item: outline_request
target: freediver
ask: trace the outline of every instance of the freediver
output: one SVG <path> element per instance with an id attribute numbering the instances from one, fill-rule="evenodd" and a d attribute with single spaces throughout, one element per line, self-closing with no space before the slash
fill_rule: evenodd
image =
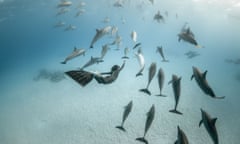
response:
<path id="1" fill-rule="evenodd" d="M 111 71 L 109 72 L 98 73 L 90 72 L 82 70 L 73 70 L 65 72 L 65 74 L 72 78 L 74 80 L 78 83 L 83 87 L 87 85 L 88 83 L 92 81 L 93 77 L 99 84 L 110 84 L 116 80 L 117 79 L 120 72 L 124 67 L 125 65 L 125 61 L 124 61 L 121 67 L 118 65 L 116 65 L 112 66 Z"/>

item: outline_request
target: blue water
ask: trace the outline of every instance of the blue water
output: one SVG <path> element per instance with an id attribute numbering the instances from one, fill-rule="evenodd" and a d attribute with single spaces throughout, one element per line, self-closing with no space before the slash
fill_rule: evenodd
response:
<path id="1" fill-rule="evenodd" d="M 239 110 L 240 66 L 238 59 L 240 58 L 240 26 L 240 14 L 238 1 L 184 0 L 180 1 L 174 0 L 155 0 L 154 4 L 147 0 L 122 0 L 123 7 L 117 8 L 112 5 L 117 1 L 103 0 L 93 0 L 83 1 L 86 5 L 82 7 L 85 11 L 82 15 L 75 17 L 80 1 L 72 0 L 72 5 L 68 7 L 70 12 L 57 16 L 59 0 L 39 0 L 35 1 L 27 0 L 0 0 L 0 78 L 1 82 L 0 93 L 0 144 L 75 144 L 80 143 L 97 144 L 127 143 L 131 144 L 140 143 L 136 138 L 143 135 L 145 125 L 146 115 L 153 103 L 156 109 L 155 118 L 146 136 L 150 144 L 155 143 L 173 144 L 177 138 L 177 125 L 181 127 L 187 136 L 190 143 L 201 144 L 213 144 L 212 140 L 203 126 L 198 126 L 201 116 L 200 108 L 206 110 L 213 118 L 217 117 L 216 127 L 219 135 L 219 144 L 238 144 L 240 140 L 239 136 L 240 122 Z M 93 49 L 89 49 L 90 43 L 97 30 L 108 26 L 118 26 L 118 33 L 122 38 L 119 52 L 115 50 L 116 46 L 111 46 L 102 63 L 86 68 L 87 71 L 106 72 L 115 64 L 121 65 L 124 47 L 130 48 L 128 55 L 130 58 L 116 81 L 108 85 L 99 84 L 95 81 L 89 83 L 86 87 L 82 87 L 69 77 L 64 75 L 64 71 L 75 70 L 82 66 L 92 57 L 100 56 L 102 45 L 113 42 L 114 37 L 107 35 L 95 43 Z M 168 97 L 154 97 L 159 91 L 156 75 L 153 79 L 148 89 L 154 94 L 149 96 L 137 90 L 147 86 L 149 66 L 153 62 L 157 62 L 157 70 L 162 67 L 166 75 L 163 91 Z M 203 72 L 208 69 L 207 79 L 217 96 L 227 96 L 221 100 L 213 99 L 202 92 L 194 80 L 190 80 L 192 73 L 192 65 L 197 67 Z M 167 84 L 171 79 L 173 73 L 182 77 L 181 84 L 181 95 L 178 108 L 184 115 L 179 115 L 168 112 L 174 107 L 175 102 L 172 87 Z M 134 29 L 138 33 L 137 42 L 140 42 L 146 65 L 142 76 L 135 77 L 140 67 L 134 54 L 137 50 L 132 48 L 135 44 L 129 36 Z M 203 48 L 198 48 L 184 41 L 178 42 L 177 36 L 186 21 L 193 32 L 197 41 Z M 124 125 L 128 133 L 120 132 L 115 126 L 121 123 L 124 105 L 133 100 L 133 109 Z M 75 46 L 86 50 L 86 54 L 69 61 L 66 65 L 60 64 L 72 51 Z M 160 55 L 156 51 L 156 46 L 163 46 L 164 53 L 168 63 L 162 62 Z M 159 9 L 166 21 L 158 23 L 152 19 Z M 42 69 L 47 70 L 48 77 L 34 80 Z M 184 54 L 189 51 L 194 51 L 200 54 L 190 59 Z M 54 24 L 60 21 L 66 22 L 66 26 L 54 28 Z M 63 30 L 70 24 L 75 25 L 77 29 L 70 31 Z M 54 81 L 54 72 L 60 72 L 60 81 Z M 102 22 L 107 16 L 111 20 L 107 23 Z M 163 13 L 168 11 L 168 17 Z"/>

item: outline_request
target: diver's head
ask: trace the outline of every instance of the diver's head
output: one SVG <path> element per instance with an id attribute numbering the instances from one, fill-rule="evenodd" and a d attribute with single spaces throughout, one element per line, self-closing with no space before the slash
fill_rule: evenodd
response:
<path id="1" fill-rule="evenodd" d="M 115 65 L 111 68 L 111 70 L 112 72 L 118 70 L 120 67 L 121 66 Z"/>

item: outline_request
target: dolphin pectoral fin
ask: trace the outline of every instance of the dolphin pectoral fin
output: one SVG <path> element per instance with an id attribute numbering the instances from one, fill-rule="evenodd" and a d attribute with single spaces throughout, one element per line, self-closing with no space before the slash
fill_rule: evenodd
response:
<path id="1" fill-rule="evenodd" d="M 174 81 L 172 80 L 171 80 L 167 83 L 170 84 Z"/>
<path id="2" fill-rule="evenodd" d="M 141 89 L 138 91 L 143 92 L 149 95 L 150 97 L 151 93 L 146 87 L 145 89 Z"/>
<path id="3" fill-rule="evenodd" d="M 148 144 L 148 141 L 143 137 L 138 137 L 140 138 L 136 138 L 136 140 L 142 142 L 146 144 Z"/>
<path id="4" fill-rule="evenodd" d="M 178 42 L 182 41 L 181 40 L 180 36 L 179 35 Z"/>
<path id="5" fill-rule="evenodd" d="M 116 126 L 116 128 L 117 128 L 125 132 L 126 132 L 125 128 L 122 126 Z"/>
<path id="6" fill-rule="evenodd" d="M 183 113 L 175 109 L 171 110 L 168 111 L 174 113 L 181 115 L 183 114 Z"/>
<path id="7" fill-rule="evenodd" d="M 191 77 L 191 81 L 194 77 L 194 73 Z"/>
<path id="8" fill-rule="evenodd" d="M 199 124 L 199 128 L 202 124 L 203 122 L 203 120 L 200 120 Z"/>
<path id="9" fill-rule="evenodd" d="M 215 125 L 217 118 L 213 118 L 211 121 L 212 124 Z"/>

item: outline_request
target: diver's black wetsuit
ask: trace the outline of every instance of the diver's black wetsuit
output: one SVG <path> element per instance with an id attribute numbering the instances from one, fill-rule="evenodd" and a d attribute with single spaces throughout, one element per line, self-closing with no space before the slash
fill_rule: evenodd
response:
<path id="1" fill-rule="evenodd" d="M 115 65 L 111 68 L 111 72 L 101 73 L 100 74 L 100 75 L 89 72 L 82 70 L 77 70 L 69 71 L 65 72 L 66 74 L 77 82 L 82 86 L 84 86 L 88 84 L 94 78 L 98 83 L 103 84 L 109 84 L 115 81 L 117 78 L 120 72 L 124 67 L 125 65 L 125 60 L 121 67 L 117 65 Z M 103 75 L 107 75 L 108 76 L 103 76 Z"/>
<path id="2" fill-rule="evenodd" d="M 111 70 L 111 72 L 103 73 L 100 74 L 102 75 L 94 75 L 94 77 L 98 83 L 107 84 L 109 84 L 115 81 L 117 78 L 121 70 L 124 68 L 125 62 L 124 62 L 121 67 L 117 65 L 114 65 Z M 103 75 L 106 75 L 104 74 L 108 74 L 108 76 L 103 77 Z"/>

